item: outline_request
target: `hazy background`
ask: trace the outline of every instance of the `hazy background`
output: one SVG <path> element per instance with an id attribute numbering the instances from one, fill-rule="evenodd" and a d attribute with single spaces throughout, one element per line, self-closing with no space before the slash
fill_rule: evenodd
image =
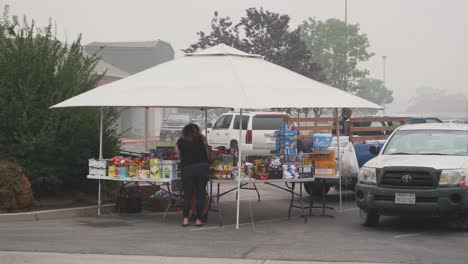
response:
<path id="1" fill-rule="evenodd" d="M 348 0 L 348 22 L 360 24 L 362 31 L 368 34 L 371 50 L 375 55 L 372 59 L 363 65 L 371 71 L 370 77 L 382 79 L 382 55 L 387 56 L 386 84 L 394 91 L 395 102 L 387 108 L 388 112 L 403 112 L 407 109 L 408 101 L 415 93 L 416 88 L 424 86 L 445 90 L 450 93 L 460 92 L 468 94 L 466 87 L 468 82 L 468 15 L 468 1 L 464 0 Z M 295 1 L 275 0 L 255 1 L 237 0 L 233 1 L 211 0 L 184 1 L 180 0 L 136 0 L 132 1 L 116 0 L 0 0 L 0 5 L 9 4 L 12 14 L 25 15 L 30 19 L 35 19 L 39 25 L 45 25 L 51 17 L 58 27 L 57 35 L 62 40 L 75 39 L 79 33 L 83 33 L 83 44 L 95 41 L 142 41 L 160 39 L 170 42 L 177 52 L 197 40 L 196 31 L 209 30 L 210 21 L 215 10 L 219 11 L 221 16 L 229 16 L 235 21 L 245 14 L 245 9 L 251 7 L 263 7 L 268 10 L 288 14 L 292 19 L 292 25 L 296 26 L 309 17 L 315 17 L 319 19 L 336 18 L 344 20 L 344 0 L 309 0 Z"/>

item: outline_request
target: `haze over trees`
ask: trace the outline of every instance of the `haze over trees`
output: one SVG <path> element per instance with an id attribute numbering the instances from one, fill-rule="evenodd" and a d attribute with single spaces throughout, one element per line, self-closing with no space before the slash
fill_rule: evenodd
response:
<path id="1" fill-rule="evenodd" d="M 415 113 L 420 113 L 451 117 L 454 116 L 463 116 L 467 117 L 468 113 L 468 98 L 465 94 L 461 93 L 449 93 L 444 90 L 436 89 L 429 87 L 422 87 L 416 89 L 416 95 L 409 101 L 409 105 L 406 112 Z"/>
<path id="2" fill-rule="evenodd" d="M 364 82 L 363 91 L 359 92 L 360 86 L 359 81 L 365 79 L 370 71 L 358 67 L 361 62 L 365 62 L 374 55 L 370 50 L 370 44 L 366 34 L 361 32 L 359 26 L 354 24 L 348 24 L 336 19 L 329 19 L 325 21 L 321 21 L 311 18 L 303 22 L 299 27 L 291 29 L 289 24 L 291 19 L 288 15 L 271 12 L 263 9 L 249 8 L 239 22 L 235 23 L 228 17 L 220 17 L 217 11 L 211 21 L 211 32 L 197 31 L 198 40 L 183 51 L 190 53 L 223 43 L 248 53 L 263 55 L 264 59 L 277 64 L 315 80 L 326 83 L 337 88 L 356 94 L 377 103 L 387 103 L 393 100 L 388 88 L 383 89 L 373 81 Z M 323 109 L 309 108 L 307 109 L 296 109 L 306 115 L 313 109 L 315 116 L 321 116 Z M 372 91 L 373 86 L 369 82 L 376 85 L 376 91 Z M 290 112 L 293 109 L 275 109 Z"/>

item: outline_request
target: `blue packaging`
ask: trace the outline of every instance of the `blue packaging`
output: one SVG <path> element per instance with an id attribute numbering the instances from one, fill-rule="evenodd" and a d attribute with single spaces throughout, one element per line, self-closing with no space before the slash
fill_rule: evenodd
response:
<path id="1" fill-rule="evenodd" d="M 333 140 L 332 135 L 330 134 L 314 134 L 313 139 L 313 149 L 316 150 L 328 150 Z"/>

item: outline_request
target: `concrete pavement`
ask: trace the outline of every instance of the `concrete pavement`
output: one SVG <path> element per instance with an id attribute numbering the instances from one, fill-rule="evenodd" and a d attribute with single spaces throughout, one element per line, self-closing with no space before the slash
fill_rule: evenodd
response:
<path id="1" fill-rule="evenodd" d="M 181 228 L 181 213 L 174 213 L 168 216 L 167 222 L 163 224 L 161 214 L 149 213 L 130 215 L 109 215 L 99 219 L 92 217 L 82 217 L 31 222 L 0 223 L 0 250 L 7 251 L 42 252 L 57 252 L 71 254 L 133 255 L 184 258 L 219 258 L 249 260 L 315 261 L 348 262 L 431 263 L 464 263 L 468 256 L 465 246 L 468 235 L 464 232 L 451 232 L 442 227 L 437 219 L 417 218 L 384 218 L 377 229 L 363 227 L 359 225 L 358 211 L 355 206 L 350 193 L 345 203 L 343 212 L 330 212 L 335 218 L 319 217 L 319 210 L 313 210 L 314 215 L 305 223 L 298 210 L 293 210 L 293 219 L 287 220 L 288 197 L 286 193 L 264 186 L 259 186 L 262 194 L 262 203 L 257 203 L 255 193 L 242 191 L 241 216 L 241 229 L 235 230 L 235 200 L 233 195 L 222 200 L 224 227 L 217 227 L 216 214 L 211 215 L 209 224 L 200 228 L 193 226 Z M 330 205 L 338 206 L 338 197 L 335 192 L 329 196 Z"/>
<path id="2" fill-rule="evenodd" d="M 2 264 L 25 264 L 29 263 L 40 264 L 80 264 L 84 263 L 89 264 L 106 264 L 110 263 L 115 264 L 126 264 L 131 263 L 148 264 L 152 264 L 156 263 L 161 264 L 217 264 L 221 263 L 226 264 L 360 264 L 363 262 L 320 262 L 298 261 L 266 260 L 235 259 L 217 258 L 197 258 L 175 257 L 145 256 L 111 255 L 76 254 L 52 253 L 22 252 L 4 252 L 0 251 L 0 258 Z M 381 263 L 372 263 L 368 262 L 364 264 L 383 264 Z"/>

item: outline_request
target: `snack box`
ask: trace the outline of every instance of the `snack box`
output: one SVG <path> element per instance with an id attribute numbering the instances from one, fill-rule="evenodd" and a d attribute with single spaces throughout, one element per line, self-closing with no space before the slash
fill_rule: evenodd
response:
<path id="1" fill-rule="evenodd" d="M 90 167 L 89 170 L 89 175 L 98 176 L 106 176 L 106 169 Z"/>
<path id="2" fill-rule="evenodd" d="M 116 167 L 116 170 L 118 177 L 124 178 L 128 178 L 129 174 L 129 168 L 127 167 Z"/>
<path id="3" fill-rule="evenodd" d="M 153 179 L 161 179 L 162 175 L 161 174 L 161 160 L 157 159 L 151 159 L 150 162 L 150 178 Z"/>
<path id="4" fill-rule="evenodd" d="M 102 169 L 106 169 L 107 167 L 107 161 L 105 160 L 99 160 L 93 159 L 89 159 L 88 161 L 89 167 L 97 168 Z"/>
<path id="5" fill-rule="evenodd" d="M 108 176 L 114 177 L 118 175 L 118 173 L 115 166 L 109 166 L 108 169 Z"/>
<path id="6" fill-rule="evenodd" d="M 141 169 L 137 171 L 137 178 L 144 179 L 148 179 L 150 176 L 150 172 L 149 170 Z"/>
<path id="7" fill-rule="evenodd" d="M 137 177 L 137 173 L 139 169 L 140 171 L 140 165 L 133 163 L 129 165 L 129 177 Z"/>
<path id="8" fill-rule="evenodd" d="M 173 160 L 163 160 L 162 163 L 162 167 L 161 165 L 162 171 L 161 169 L 162 178 L 167 179 L 173 179 L 177 177 L 177 166 L 178 162 Z"/>
<path id="9" fill-rule="evenodd" d="M 299 174 L 299 178 L 312 178 L 314 174 L 313 175 L 314 170 L 313 172 L 314 169 L 312 165 L 301 165 L 298 170 Z"/>

